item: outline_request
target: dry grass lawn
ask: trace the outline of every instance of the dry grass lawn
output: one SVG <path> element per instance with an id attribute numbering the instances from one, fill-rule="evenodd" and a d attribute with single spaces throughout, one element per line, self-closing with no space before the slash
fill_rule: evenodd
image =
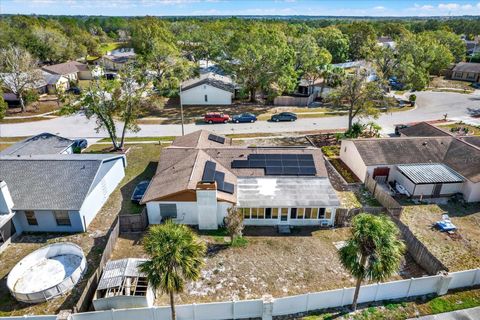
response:
<path id="1" fill-rule="evenodd" d="M 152 144 L 144 144 L 140 145 L 126 145 L 131 148 L 127 155 L 127 161 L 128 165 L 125 178 L 114 192 L 90 225 L 87 233 L 67 234 L 25 234 L 16 239 L 0 256 L 0 316 L 35 314 L 55 314 L 64 309 L 72 309 L 85 286 L 87 280 L 98 264 L 106 242 L 106 235 L 116 216 L 121 210 L 130 212 L 136 209 L 131 207 L 130 196 L 135 184 L 140 180 L 150 177 L 153 173 L 152 168 L 157 166 L 153 162 L 158 159 L 162 147 Z M 10 295 L 6 286 L 6 281 L 8 273 L 18 261 L 31 252 L 47 244 L 68 241 L 81 245 L 88 260 L 88 269 L 87 274 L 73 290 L 67 294 L 45 303 L 31 305 L 17 302 Z M 106 145 L 93 145 L 87 151 L 100 151 Z"/>
<path id="2" fill-rule="evenodd" d="M 312 228 L 294 229 L 291 236 L 279 236 L 273 227 L 250 227 L 245 230 L 245 237 L 248 241 L 247 247 L 231 247 L 227 244 L 228 240 L 221 232 L 200 235 L 202 241 L 206 242 L 208 246 L 208 252 L 200 281 L 188 284 L 185 292 L 176 297 L 178 303 L 197 303 L 217 301 L 260 298 L 268 294 L 279 297 L 329 289 L 354 286 L 354 280 L 346 270 L 341 266 L 334 243 L 346 240 L 349 235 L 350 228 L 328 229 L 320 229 Z M 147 257 L 143 251 L 141 233 L 130 235 L 121 235 L 114 251 L 112 259 L 131 257 Z M 391 280 L 424 275 L 423 271 L 407 256 L 399 273 L 393 276 Z M 155 304 L 163 305 L 168 303 L 168 297 L 164 295 L 159 295 Z"/>
<path id="3" fill-rule="evenodd" d="M 417 205 L 407 206 L 402 215 L 401 220 L 408 225 L 410 229 L 427 247 L 434 255 L 452 271 L 456 271 L 476 268 L 480 267 L 480 203 L 463 205 L 449 203 L 444 205 Z M 431 226 L 437 221 L 440 220 L 443 213 L 448 213 L 453 223 L 457 226 L 458 230 L 453 237 L 439 231 Z"/>

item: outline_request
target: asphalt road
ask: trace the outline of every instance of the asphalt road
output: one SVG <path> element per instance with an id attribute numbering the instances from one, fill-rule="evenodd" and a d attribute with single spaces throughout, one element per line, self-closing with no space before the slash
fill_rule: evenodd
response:
<path id="1" fill-rule="evenodd" d="M 384 114 L 375 121 L 381 125 L 384 133 L 392 133 L 395 124 L 440 119 L 447 113 L 449 119 L 468 121 L 480 124 L 480 118 L 472 118 L 471 115 L 480 115 L 480 91 L 473 94 L 467 94 L 432 92 L 417 92 L 417 108 L 409 111 Z M 265 121 L 259 121 L 255 123 L 235 124 L 216 124 L 212 125 L 202 124 L 185 124 L 185 132 L 189 133 L 201 129 L 206 129 L 220 134 L 239 133 L 264 133 L 304 131 L 327 129 L 338 129 L 347 127 L 347 116 L 342 116 L 321 118 L 310 118 L 300 119 L 295 122 L 287 122 L 273 123 Z M 69 138 L 96 138 L 109 136 L 102 130 L 97 133 L 95 120 L 89 120 L 80 114 L 63 117 L 48 120 L 25 123 L 5 124 L 0 124 L 0 137 L 21 136 L 29 136 L 45 132 L 51 132 Z M 174 136 L 181 135 L 181 126 L 177 124 L 167 124 L 163 125 L 140 125 L 141 129 L 138 133 L 128 133 L 128 136 L 146 137 L 151 136 Z"/>

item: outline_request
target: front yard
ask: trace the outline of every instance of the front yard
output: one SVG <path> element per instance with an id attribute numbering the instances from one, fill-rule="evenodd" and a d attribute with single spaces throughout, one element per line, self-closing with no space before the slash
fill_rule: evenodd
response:
<path id="1" fill-rule="evenodd" d="M 348 238 L 350 228 L 328 229 L 306 228 L 294 229 L 292 235 L 280 236 L 273 227 L 251 227 L 244 230 L 245 238 L 248 242 L 245 246 L 233 247 L 228 245 L 228 239 L 222 231 L 207 233 L 201 232 L 200 237 L 208 246 L 208 252 L 200 280 L 188 284 L 184 293 L 179 295 L 176 299 L 178 304 L 260 298 L 268 294 L 277 297 L 344 287 L 354 286 L 354 278 L 341 266 L 335 245 L 339 245 Z M 146 257 L 142 245 L 142 234 L 120 235 L 112 259 L 131 257 Z M 391 280 L 421 276 L 425 273 L 414 263 L 408 254 L 399 274 L 393 276 Z M 168 297 L 160 294 L 156 301 L 157 306 L 168 304 Z"/>
<path id="2" fill-rule="evenodd" d="M 402 214 L 401 219 L 427 248 L 451 271 L 457 271 L 476 268 L 480 268 L 480 203 L 460 205 L 462 204 L 447 203 L 447 204 L 414 205 L 406 206 Z M 431 226 L 437 221 L 441 219 L 441 215 L 448 212 L 453 224 L 457 226 L 458 229 L 454 236 L 439 231 Z"/>
<path id="3" fill-rule="evenodd" d="M 64 309 L 71 309 L 76 303 L 78 298 L 85 287 L 88 278 L 97 267 L 106 242 L 106 235 L 115 218 L 119 212 L 127 212 L 131 213 L 139 210 L 130 202 L 130 196 L 136 183 L 152 176 L 160 153 L 161 146 L 153 144 L 143 144 L 139 145 L 126 145 L 130 149 L 127 155 L 127 168 L 125 177 L 89 226 L 89 231 L 85 233 L 69 234 L 51 234 L 47 233 L 31 234 L 25 234 L 16 239 L 0 256 L 0 316 L 35 314 L 55 314 Z M 87 273 L 71 292 L 48 302 L 31 305 L 18 302 L 11 297 L 6 286 L 7 275 L 17 262 L 28 254 L 37 249 L 51 243 L 66 241 L 72 242 L 81 246 L 87 258 L 88 266 Z M 105 148 L 105 145 L 92 145 L 87 151 L 98 152 Z"/>

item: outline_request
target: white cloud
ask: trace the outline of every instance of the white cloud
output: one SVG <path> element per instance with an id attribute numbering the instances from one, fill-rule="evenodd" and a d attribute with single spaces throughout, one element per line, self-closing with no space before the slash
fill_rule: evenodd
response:
<path id="1" fill-rule="evenodd" d="M 438 6 L 439 9 L 444 10 L 455 10 L 460 8 L 460 5 L 457 3 L 449 3 L 443 4 L 445 3 L 440 3 Z"/>
<path id="2" fill-rule="evenodd" d="M 386 9 L 384 6 L 377 6 L 373 8 L 373 10 L 382 11 Z"/>

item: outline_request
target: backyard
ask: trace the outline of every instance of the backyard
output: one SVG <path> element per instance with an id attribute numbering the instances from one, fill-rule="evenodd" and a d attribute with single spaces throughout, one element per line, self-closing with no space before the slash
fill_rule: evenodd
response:
<path id="1" fill-rule="evenodd" d="M 247 243 L 243 246 L 229 247 L 228 238 L 224 231 L 200 232 L 200 238 L 208 245 L 208 252 L 200 280 L 188 284 L 184 293 L 179 295 L 175 300 L 180 304 L 259 298 L 268 294 L 277 297 L 344 287 L 354 286 L 354 279 L 341 265 L 336 251 L 349 236 L 350 228 L 327 229 L 309 228 L 296 228 L 290 236 L 279 236 L 274 227 L 249 227 L 244 232 Z M 120 235 L 111 259 L 133 257 L 147 257 L 143 251 L 141 234 Z M 422 276 L 424 271 L 407 255 L 398 274 L 394 275 L 391 280 Z M 158 295 L 156 305 L 164 305 L 168 303 L 168 296 Z"/>
<path id="2" fill-rule="evenodd" d="M 17 238 L 0 256 L 0 316 L 34 314 L 55 314 L 64 309 L 70 309 L 74 306 L 85 287 L 88 278 L 93 272 L 97 266 L 105 245 L 107 233 L 115 218 L 119 212 L 138 212 L 138 208 L 130 202 L 130 196 L 136 183 L 152 176 L 162 147 L 154 144 L 143 144 L 141 145 L 128 145 L 126 176 L 91 223 L 86 233 L 66 234 L 40 233 L 36 234 L 24 234 Z M 47 244 L 66 241 L 76 243 L 82 247 L 87 258 L 88 266 L 87 273 L 70 293 L 45 303 L 31 305 L 18 302 L 11 297 L 6 286 L 6 281 L 8 273 L 22 257 Z M 98 152 L 105 148 L 105 145 L 92 145 L 87 151 Z"/>
<path id="3" fill-rule="evenodd" d="M 480 267 L 480 203 L 465 204 L 449 202 L 444 204 L 407 205 L 402 214 L 401 219 L 427 248 L 451 271 L 457 271 L 476 268 Z M 453 236 L 442 232 L 432 227 L 435 222 L 441 219 L 441 215 L 445 213 L 449 215 L 453 223 L 458 229 Z"/>

